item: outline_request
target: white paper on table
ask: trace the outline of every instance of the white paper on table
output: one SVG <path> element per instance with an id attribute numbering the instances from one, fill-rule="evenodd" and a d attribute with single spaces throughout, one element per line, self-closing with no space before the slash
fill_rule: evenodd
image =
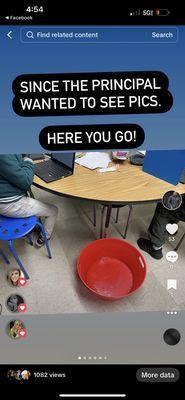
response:
<path id="1" fill-rule="evenodd" d="M 76 163 L 87 168 L 92 170 L 98 168 L 107 168 L 110 161 L 111 161 L 110 156 L 108 153 L 100 152 L 89 152 L 84 155 L 84 156 L 80 158 L 75 160 Z"/>

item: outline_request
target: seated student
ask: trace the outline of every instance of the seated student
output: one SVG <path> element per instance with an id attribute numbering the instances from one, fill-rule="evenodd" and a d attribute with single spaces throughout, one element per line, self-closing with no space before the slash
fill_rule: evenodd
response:
<path id="1" fill-rule="evenodd" d="M 169 222 L 174 222 L 176 223 L 180 221 L 185 221 L 185 196 L 182 196 L 182 204 L 178 209 L 174 210 L 169 210 L 164 207 L 162 203 L 158 203 L 152 220 L 148 230 L 149 239 L 139 238 L 137 242 L 139 247 L 144 251 L 151 255 L 154 259 L 161 259 L 163 256 L 162 247 L 165 242 L 165 238 L 166 226 Z"/>
<path id="2" fill-rule="evenodd" d="M 23 158 L 21 155 L 13 154 L 4 154 L 0 156 L 0 214 L 10 217 L 18 217 L 22 218 L 34 215 L 38 217 L 44 217 L 44 225 L 47 238 L 50 239 L 58 213 L 58 208 L 54 205 L 45 203 L 32 198 L 28 197 L 27 193 L 33 181 L 34 173 L 34 165 L 32 160 L 27 157 Z M 44 240 L 40 232 L 36 242 L 36 246 L 40 247 L 44 245 Z"/>

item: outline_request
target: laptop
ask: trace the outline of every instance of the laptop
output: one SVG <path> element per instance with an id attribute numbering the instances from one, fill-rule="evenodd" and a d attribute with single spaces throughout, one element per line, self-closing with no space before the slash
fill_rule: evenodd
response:
<path id="1" fill-rule="evenodd" d="M 40 178 L 46 182 L 48 183 L 63 178 L 67 177 L 73 174 L 74 168 L 75 153 L 52 153 L 51 155 L 51 159 L 46 161 L 45 161 L 35 164 L 35 174 Z"/>
<path id="2" fill-rule="evenodd" d="M 40 160 L 44 160 L 45 158 L 44 154 L 42 153 L 35 153 L 27 155 L 34 161 Z"/>

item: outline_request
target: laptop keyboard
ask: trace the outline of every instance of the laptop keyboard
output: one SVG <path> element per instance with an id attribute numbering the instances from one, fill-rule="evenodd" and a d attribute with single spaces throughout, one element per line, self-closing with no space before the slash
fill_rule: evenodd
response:
<path id="1" fill-rule="evenodd" d="M 41 174 L 43 175 L 45 174 L 56 178 L 59 177 L 61 177 L 63 174 L 66 175 L 66 169 L 51 160 L 43 162 L 42 162 L 35 165 L 35 170 L 37 175 L 37 172 L 40 176 Z"/>

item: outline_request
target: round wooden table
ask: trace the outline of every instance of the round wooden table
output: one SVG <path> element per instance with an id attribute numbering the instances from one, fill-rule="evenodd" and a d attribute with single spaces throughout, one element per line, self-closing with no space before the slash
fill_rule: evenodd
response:
<path id="1" fill-rule="evenodd" d="M 124 234 L 123 234 L 117 229 L 123 238 L 126 238 L 127 231 L 131 214 L 133 204 L 149 202 L 155 202 L 160 201 L 165 193 L 170 190 L 178 191 L 181 194 L 185 193 L 185 185 L 181 184 L 175 186 L 168 183 L 142 171 L 142 167 L 131 165 L 128 161 L 124 161 L 122 164 L 118 164 L 120 168 L 113 172 L 100 173 L 96 170 L 90 170 L 75 163 L 74 174 L 64 179 L 62 179 L 49 183 L 45 182 L 35 175 L 34 181 L 34 185 L 41 189 L 48 191 L 56 195 L 88 200 L 94 202 L 94 226 L 96 226 L 96 208 L 95 203 L 98 202 L 103 205 L 102 209 L 100 231 L 100 238 L 107 236 L 111 216 L 112 208 L 117 207 L 116 223 L 118 220 L 120 206 L 129 205 L 129 211 Z M 104 214 L 106 208 L 107 210 L 106 216 L 104 224 Z M 113 161 L 111 164 L 116 165 Z"/>
<path id="2" fill-rule="evenodd" d="M 74 174 L 66 178 L 49 183 L 47 183 L 35 175 L 34 180 L 34 185 L 41 189 L 48 191 L 56 195 L 88 200 L 105 204 L 120 204 L 120 205 L 150 202 L 155 202 L 161 200 L 166 191 L 175 190 L 181 194 L 185 193 L 185 184 L 179 184 L 175 186 L 168 183 L 142 171 L 142 167 L 132 165 L 127 161 L 125 161 L 121 164 L 119 164 L 119 169 L 113 172 L 100 173 L 96 170 L 90 170 L 75 163 Z M 112 165 L 115 165 L 113 161 Z"/>

